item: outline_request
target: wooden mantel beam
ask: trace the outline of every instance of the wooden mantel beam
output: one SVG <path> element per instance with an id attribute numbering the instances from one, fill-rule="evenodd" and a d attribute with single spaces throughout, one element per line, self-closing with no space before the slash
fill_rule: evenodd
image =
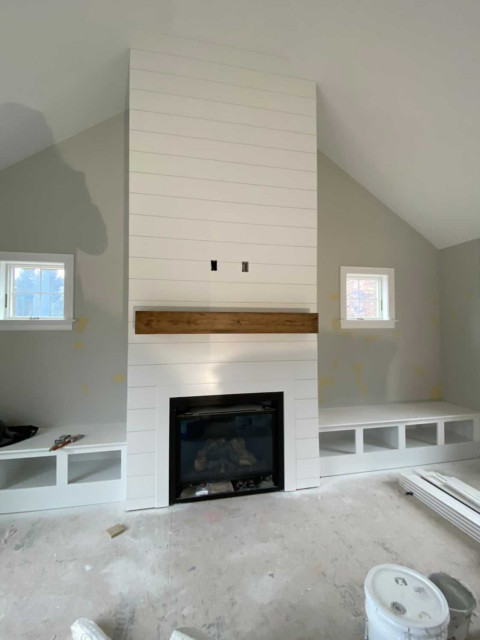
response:
<path id="1" fill-rule="evenodd" d="M 225 312 L 163 311 L 144 310 L 135 312 L 135 334 L 200 334 L 271 333 L 275 334 L 290 333 L 318 333 L 318 314 L 314 313 L 260 312 Z"/>

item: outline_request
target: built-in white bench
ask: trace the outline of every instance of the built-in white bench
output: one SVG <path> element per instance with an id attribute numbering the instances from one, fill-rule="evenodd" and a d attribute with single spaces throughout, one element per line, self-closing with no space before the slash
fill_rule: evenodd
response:
<path id="1" fill-rule="evenodd" d="M 63 428 L 40 429 L 36 435 L 17 444 L 0 448 L 0 513 L 5 513 L 104 503 L 125 500 L 126 424 L 104 424 Z M 79 441 L 53 452 L 48 451 L 57 437 L 67 433 L 82 433 L 86 436 Z"/>
<path id="2" fill-rule="evenodd" d="M 480 413 L 464 407 L 445 402 L 427 402 L 399 403 L 370 406 L 360 406 L 322 409 L 319 413 L 320 467 L 320 477 L 328 476 L 475 458 L 480 456 Z"/>

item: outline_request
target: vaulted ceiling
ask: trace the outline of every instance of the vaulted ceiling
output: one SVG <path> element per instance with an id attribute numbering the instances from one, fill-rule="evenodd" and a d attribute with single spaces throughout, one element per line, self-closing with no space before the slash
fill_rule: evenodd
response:
<path id="1" fill-rule="evenodd" d="M 319 87 L 318 116 L 319 149 L 439 248 L 480 237 L 480 2 L 476 0 L 47 0 L 0 0 L 0 169 L 14 163 L 58 141 L 71 136 L 124 110 L 127 105 L 128 49 L 132 46 L 154 49 L 158 34 L 176 35 L 285 55 L 299 75 L 315 79 Z"/>

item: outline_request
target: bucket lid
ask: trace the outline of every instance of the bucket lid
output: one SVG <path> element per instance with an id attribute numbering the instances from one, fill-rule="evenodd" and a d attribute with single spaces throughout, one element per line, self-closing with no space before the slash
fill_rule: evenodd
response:
<path id="1" fill-rule="evenodd" d="M 473 593 L 467 586 L 457 579 L 443 572 L 430 574 L 429 578 L 442 592 L 446 598 L 450 611 L 461 612 L 467 614 L 472 613 L 477 606 L 477 601 Z"/>
<path id="2" fill-rule="evenodd" d="M 397 565 L 386 564 L 373 567 L 367 575 L 364 586 L 367 599 L 370 598 L 379 612 L 394 624 L 421 629 L 439 627 L 449 622 L 449 608 L 445 597 L 435 585 L 423 575 L 411 569 Z"/>

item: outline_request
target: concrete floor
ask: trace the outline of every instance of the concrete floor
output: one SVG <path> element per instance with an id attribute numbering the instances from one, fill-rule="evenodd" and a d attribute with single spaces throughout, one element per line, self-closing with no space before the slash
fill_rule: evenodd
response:
<path id="1" fill-rule="evenodd" d="M 71 623 L 79 616 L 91 617 L 115 640 L 166 640 L 176 626 L 193 626 L 201 629 L 213 640 L 362 640 L 364 629 L 363 584 L 368 568 L 383 562 L 404 564 L 426 574 L 441 569 L 464 580 L 480 596 L 479 545 L 413 498 L 405 496 L 397 485 L 395 472 L 351 476 L 325 480 L 320 489 L 287 494 L 269 494 L 177 506 L 165 510 L 124 513 L 120 504 L 6 516 L 0 516 L 0 638 L 4 639 L 67 640 Z M 480 460 L 432 466 L 453 474 L 480 488 Z M 111 541 L 104 530 L 118 521 L 128 526 L 128 531 Z M 480 640 L 480 618 L 474 620 L 471 639 Z"/>

